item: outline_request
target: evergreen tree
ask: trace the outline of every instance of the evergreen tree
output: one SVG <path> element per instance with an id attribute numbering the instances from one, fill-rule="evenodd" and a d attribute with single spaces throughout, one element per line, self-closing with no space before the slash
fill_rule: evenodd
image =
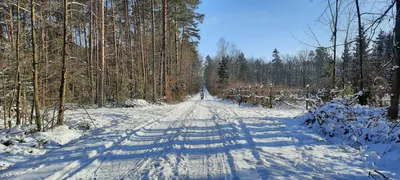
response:
<path id="1" fill-rule="evenodd" d="M 237 63 L 239 67 L 239 72 L 238 77 L 240 81 L 244 82 L 248 80 L 249 69 L 247 61 L 243 53 L 240 53 L 238 57 Z"/>
<path id="2" fill-rule="evenodd" d="M 207 55 L 206 58 L 205 64 L 204 77 L 205 81 L 205 85 L 210 92 L 212 85 L 211 77 L 212 69 L 212 65 L 213 61 L 209 55 Z"/>
<path id="3" fill-rule="evenodd" d="M 282 70 L 283 64 L 282 66 L 282 61 L 279 55 L 279 51 L 275 48 L 273 52 L 273 61 L 272 59 L 273 67 L 273 83 L 277 85 L 281 84 L 282 82 Z"/>
<path id="4" fill-rule="evenodd" d="M 356 91 L 362 90 L 359 87 L 360 82 L 361 78 L 361 68 L 365 68 L 364 62 L 368 62 L 367 56 L 368 57 L 369 55 L 367 49 L 368 45 L 366 39 L 368 38 L 364 35 L 361 40 L 362 44 L 362 52 L 360 52 L 360 51 L 359 47 L 360 47 L 359 43 L 360 43 L 359 37 L 355 38 L 357 39 L 355 45 L 355 46 L 353 49 L 354 53 L 353 54 L 352 63 L 350 63 L 350 67 L 352 67 L 351 81 L 353 86 L 353 89 Z M 363 64 L 360 64 L 360 53 L 361 53 L 362 57 L 364 63 Z"/>
<path id="5" fill-rule="evenodd" d="M 228 57 L 224 56 L 226 57 L 222 57 L 222 59 L 220 63 L 219 64 L 218 73 L 217 71 L 218 76 L 218 80 L 217 85 L 218 83 L 218 89 L 222 90 L 226 88 L 229 82 L 229 78 L 228 67 Z"/>
<path id="6" fill-rule="evenodd" d="M 331 76 L 329 65 L 329 56 L 328 49 L 325 47 L 319 47 L 315 50 L 315 54 L 314 58 L 315 62 L 315 67 L 317 79 L 319 79 L 319 83 L 328 81 L 324 81 Z"/>
<path id="7" fill-rule="evenodd" d="M 352 59 L 350 52 L 350 45 L 349 45 L 346 40 L 345 43 L 342 55 L 342 62 L 341 75 L 342 83 L 341 81 L 342 88 L 345 88 L 349 81 L 350 73 L 350 64 L 352 60 L 351 57 Z"/>

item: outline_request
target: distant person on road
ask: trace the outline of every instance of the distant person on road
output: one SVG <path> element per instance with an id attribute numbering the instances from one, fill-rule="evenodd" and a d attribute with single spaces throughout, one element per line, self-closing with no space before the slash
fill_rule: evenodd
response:
<path id="1" fill-rule="evenodd" d="M 242 99 L 241 95 L 239 93 L 237 96 L 238 105 L 240 106 Z"/>

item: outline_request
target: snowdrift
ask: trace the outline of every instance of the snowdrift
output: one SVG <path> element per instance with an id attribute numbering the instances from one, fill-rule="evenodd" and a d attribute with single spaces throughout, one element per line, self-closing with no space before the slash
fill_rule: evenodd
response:
<path id="1" fill-rule="evenodd" d="M 314 129 L 323 135 L 332 138 L 334 137 L 339 138 L 346 144 L 358 149 L 369 143 L 391 143 L 399 141 L 400 127 L 398 126 L 398 122 L 389 121 L 386 117 L 387 108 L 374 108 L 367 106 L 362 106 L 358 105 L 352 106 L 347 104 L 345 99 L 335 99 L 334 100 L 321 107 L 319 107 L 304 115 L 305 123 L 309 127 Z"/>
<path id="2" fill-rule="evenodd" d="M 146 101 L 147 100 L 140 99 L 130 99 L 126 100 L 123 104 L 123 107 L 146 107 L 150 105 L 151 104 Z"/>
<path id="3" fill-rule="evenodd" d="M 353 105 L 349 105 L 346 100 L 340 99 L 334 99 L 334 100 L 305 114 L 298 118 L 303 120 L 304 125 L 318 132 L 329 141 L 340 146 L 343 150 L 358 150 L 359 155 L 357 160 L 365 161 L 369 172 L 369 176 L 373 179 L 384 179 L 388 177 L 396 179 L 400 177 L 400 156 L 400 128 L 399 121 L 389 121 L 386 117 L 387 108 L 375 108 L 367 106 Z"/>

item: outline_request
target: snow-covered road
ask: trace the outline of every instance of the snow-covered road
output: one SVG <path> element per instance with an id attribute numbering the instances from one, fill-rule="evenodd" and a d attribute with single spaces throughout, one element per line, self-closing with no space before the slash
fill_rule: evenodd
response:
<path id="1" fill-rule="evenodd" d="M 84 136 L 46 154 L 15 165 L 6 170 L 0 172 L 0 179 L 131 179 L 284 179 L 367 179 L 368 171 L 365 167 L 363 162 L 358 160 L 350 153 L 346 153 L 341 149 L 329 143 L 312 131 L 298 125 L 301 121 L 292 119 L 301 111 L 272 109 L 253 107 L 240 107 L 230 102 L 217 100 L 208 95 L 206 99 L 201 101 L 198 95 L 185 102 L 176 105 L 154 106 L 142 108 L 116 109 L 105 109 L 91 110 L 92 116 L 96 118 L 106 117 L 111 120 L 106 124 Z"/>

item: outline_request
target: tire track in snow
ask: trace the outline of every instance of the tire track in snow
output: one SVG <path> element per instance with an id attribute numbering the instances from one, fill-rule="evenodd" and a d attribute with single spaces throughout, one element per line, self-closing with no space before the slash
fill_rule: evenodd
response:
<path id="1" fill-rule="evenodd" d="M 234 179 L 239 179 L 235 165 L 233 157 L 230 152 L 229 148 L 226 146 L 231 146 L 236 144 L 238 145 L 237 141 L 233 141 L 236 143 L 232 143 L 228 140 L 229 138 L 225 135 L 229 133 L 232 138 L 232 132 L 228 132 L 224 130 L 223 129 L 221 125 L 221 124 L 218 123 L 219 120 L 221 120 L 225 122 L 236 132 L 236 128 L 227 120 L 223 118 L 221 118 L 215 107 L 212 103 L 208 103 L 212 106 L 208 108 L 210 109 L 213 116 L 213 121 L 218 130 L 218 135 L 219 133 L 220 138 L 224 140 L 224 151 L 227 158 L 226 161 L 228 162 L 230 171 L 230 174 L 226 173 L 227 174 L 233 176 L 227 178 Z"/>
<path id="2" fill-rule="evenodd" d="M 179 177 L 180 176 L 179 169 L 179 164 L 181 164 L 182 160 L 185 161 L 184 157 L 182 157 L 182 153 L 181 151 L 186 149 L 185 144 L 185 143 L 188 139 L 186 134 L 188 133 L 188 129 L 193 126 L 192 125 L 194 121 L 194 120 L 192 117 L 189 126 L 183 125 L 183 129 L 184 129 L 182 133 L 180 133 L 184 135 L 183 136 L 182 144 L 180 144 L 180 146 L 179 150 L 176 151 L 176 163 L 171 167 L 174 167 L 174 175 L 175 177 Z M 167 156 L 168 162 L 171 162 L 170 158 L 171 157 Z M 192 112 L 196 109 L 194 108 L 193 108 Z M 186 123 L 188 121 L 187 119 Z M 178 138 L 180 136 L 179 134 Z"/>
<path id="3" fill-rule="evenodd" d="M 227 112 L 231 112 L 234 116 L 235 118 L 239 119 L 238 124 L 239 128 L 235 128 L 243 133 L 247 144 L 246 148 L 250 149 L 253 157 L 257 162 L 256 165 L 256 170 L 258 174 L 261 179 L 267 179 L 268 177 L 268 173 L 264 167 L 265 167 L 265 165 L 260 155 L 260 151 L 262 151 L 262 149 L 257 148 L 253 138 L 243 119 L 237 112 L 233 110 L 234 108 L 227 107 L 227 106 L 222 103 L 221 102 L 221 106 L 224 107 Z M 261 113 L 256 112 L 259 114 Z"/>
<path id="4" fill-rule="evenodd" d="M 131 169 L 124 173 L 123 174 L 119 179 L 123 179 L 128 176 L 131 175 L 138 175 L 138 172 L 142 169 L 147 165 L 150 165 L 151 161 L 153 161 L 163 156 L 165 156 L 166 152 L 173 146 L 173 142 L 172 140 L 177 137 L 180 133 L 180 128 L 177 128 L 176 131 L 168 136 L 168 133 L 172 132 L 174 128 L 183 126 L 184 121 L 187 121 L 187 117 L 193 110 L 197 102 L 193 104 L 185 111 L 170 125 L 166 128 L 164 133 L 159 138 L 151 143 L 157 147 L 148 150 L 143 153 L 144 154 L 149 154 L 153 152 L 160 152 L 154 157 L 150 157 L 148 158 L 144 157 L 140 159 L 139 160 L 135 165 L 132 165 L 136 168 L 132 169 Z M 150 170 L 146 170 L 144 177 L 148 177 L 149 173 Z M 164 139 L 165 143 L 169 145 L 165 147 L 161 144 Z M 138 140 L 140 140 L 140 137 L 137 137 Z"/>
<path id="5" fill-rule="evenodd" d="M 187 179 L 203 179 L 205 178 L 210 179 L 214 178 L 221 179 L 228 179 L 227 175 L 226 170 L 223 165 L 222 167 L 220 162 L 225 162 L 225 160 L 219 157 L 225 157 L 220 153 L 213 153 L 212 150 L 214 147 L 212 143 L 213 142 L 212 137 L 214 134 L 214 125 L 210 123 L 212 116 L 209 107 L 202 105 L 208 101 L 199 101 L 199 104 L 196 106 L 195 111 L 192 115 L 189 125 L 185 124 L 185 131 L 182 131 L 184 138 L 182 142 L 184 148 L 177 152 L 177 153 L 181 155 L 177 164 L 179 165 L 174 168 L 183 167 L 183 170 L 176 177 Z M 197 147 L 201 149 L 202 153 L 189 153 L 192 152 L 196 152 Z"/>
<path id="6" fill-rule="evenodd" d="M 249 129 L 247 128 L 246 124 L 242 118 L 240 118 L 239 123 L 242 130 L 244 130 L 245 135 L 247 134 L 246 140 L 248 139 L 255 151 L 251 152 L 257 152 L 253 155 L 260 157 L 261 163 L 262 162 L 260 154 L 271 160 L 285 162 L 292 165 L 293 167 L 302 166 L 302 170 L 305 168 L 312 172 L 316 171 L 317 172 L 324 172 L 323 168 L 317 166 L 313 166 L 307 161 L 310 155 L 303 147 L 299 147 L 293 144 L 299 143 L 299 140 L 287 131 L 288 129 L 276 120 L 270 119 L 266 119 L 267 122 L 271 122 L 272 126 L 276 127 L 276 128 L 283 136 L 281 137 L 286 137 L 289 141 L 282 142 L 287 146 L 294 146 L 295 150 L 294 153 L 297 154 L 298 158 L 294 160 L 285 158 L 279 154 L 276 154 L 265 151 L 261 148 L 257 148 Z M 249 111 L 256 114 L 262 116 L 266 116 L 259 112 L 255 111 Z M 267 176 L 267 172 L 261 170 L 262 176 Z M 236 117 L 240 117 L 236 111 L 232 110 Z M 316 178 L 322 178 L 325 176 L 317 174 Z"/>
<path id="7" fill-rule="evenodd" d="M 124 134 L 120 137 L 119 137 L 117 141 L 110 141 L 104 144 L 104 148 L 99 148 L 101 149 L 91 151 L 92 155 L 89 155 L 83 159 L 79 159 L 74 161 L 70 163 L 65 167 L 59 171 L 45 178 L 47 179 L 65 179 L 74 177 L 76 175 L 96 161 L 100 161 L 96 166 L 94 172 L 94 176 L 100 167 L 101 167 L 105 160 L 110 159 L 110 156 L 112 156 L 112 151 L 119 148 L 122 143 L 123 142 L 128 139 L 134 134 L 140 131 L 144 128 L 162 122 L 161 116 L 165 116 L 165 114 L 158 116 L 161 118 L 154 118 L 145 122 L 141 124 L 133 130 L 125 130 Z M 176 109 L 172 109 L 166 112 L 167 116 L 172 115 L 177 109 L 181 109 L 185 105 L 181 105 Z M 98 158 L 106 153 L 107 152 L 106 156 L 102 158 Z M 158 121 L 153 119 L 160 119 Z"/>

